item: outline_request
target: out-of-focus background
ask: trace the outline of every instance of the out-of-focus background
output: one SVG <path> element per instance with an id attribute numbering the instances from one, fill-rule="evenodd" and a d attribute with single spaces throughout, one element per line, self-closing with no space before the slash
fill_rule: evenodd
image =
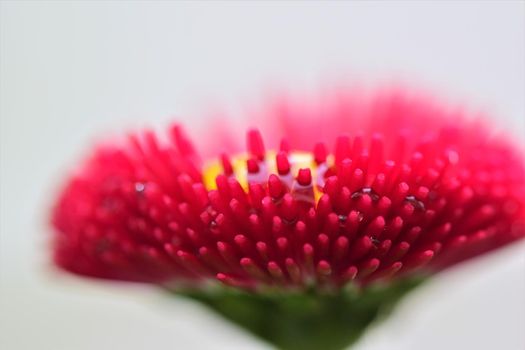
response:
<path id="1" fill-rule="evenodd" d="M 124 289 L 114 285 L 79 279 L 52 270 L 48 261 L 46 214 L 56 188 L 67 170 L 98 136 L 144 125 L 163 126 L 176 115 L 188 125 L 203 124 L 204 108 L 217 104 L 229 110 L 275 86 L 314 91 L 338 82 L 357 82 L 372 86 L 398 82 L 424 87 L 451 101 L 490 112 L 496 124 L 525 144 L 525 1 L 405 2 L 201 2 L 161 2 L 1 1 L 0 6 L 1 224 L 0 250 L 0 349 L 75 349 L 270 349 L 198 306 L 184 300 L 169 300 L 151 288 L 136 286 Z M 388 322 L 371 330 L 356 349 L 525 349 L 525 247 L 523 243 L 441 275 L 405 300 Z"/>

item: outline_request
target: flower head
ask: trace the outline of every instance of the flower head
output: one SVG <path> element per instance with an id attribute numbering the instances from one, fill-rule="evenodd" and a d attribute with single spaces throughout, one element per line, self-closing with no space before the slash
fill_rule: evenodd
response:
<path id="1" fill-rule="evenodd" d="M 227 285 L 252 290 L 269 286 L 297 289 L 310 287 L 338 289 L 349 283 L 363 286 L 378 280 L 387 281 L 398 276 L 433 272 L 514 241 L 525 236 L 525 169 L 522 157 L 514 147 L 480 123 L 466 120 L 460 112 L 450 112 L 425 100 L 392 93 L 362 100 L 343 93 L 318 106 L 279 104 L 265 111 L 264 138 L 256 128 L 247 132 L 245 152 L 235 146 L 235 142 L 218 135 L 212 142 L 234 145 L 226 154 L 214 146 L 205 153 L 218 153 L 203 162 L 195 147 L 178 124 L 170 128 L 167 141 L 150 130 L 133 134 L 124 142 L 116 142 L 99 147 L 67 183 L 53 211 L 55 261 L 59 266 L 78 274 L 106 278 L 166 284 L 181 282 L 196 287 L 203 282 L 217 280 Z"/>

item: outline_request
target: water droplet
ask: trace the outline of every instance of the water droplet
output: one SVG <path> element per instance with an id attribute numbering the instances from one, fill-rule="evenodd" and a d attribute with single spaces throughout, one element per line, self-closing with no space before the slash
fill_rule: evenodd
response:
<path id="1" fill-rule="evenodd" d="M 425 210 L 425 205 L 422 201 L 418 200 L 415 196 L 411 195 L 407 196 L 406 195 L 405 202 L 406 202 L 411 204 L 414 208 L 418 210 L 423 211 Z"/>
<path id="2" fill-rule="evenodd" d="M 282 196 L 278 198 L 275 198 L 271 197 L 271 199 L 272 203 L 273 203 L 277 205 L 279 205 L 281 202 L 282 204 L 283 198 Z"/>
<path id="3" fill-rule="evenodd" d="M 290 226 L 295 225 L 295 224 L 297 221 L 297 219 L 289 220 L 288 220 L 284 218 L 282 218 L 282 222 L 285 224 Z"/>
<path id="4" fill-rule="evenodd" d="M 211 233 L 215 234 L 219 234 L 220 233 L 220 229 L 216 221 L 215 220 L 211 220 L 208 226 L 208 227 Z"/>
<path id="5" fill-rule="evenodd" d="M 342 228 L 344 228 L 348 217 L 346 216 L 348 215 L 338 215 L 339 225 Z"/>
<path id="6" fill-rule="evenodd" d="M 141 194 L 142 193 L 145 191 L 145 187 L 146 187 L 144 183 L 140 182 L 136 182 L 138 183 L 135 183 L 135 190 L 136 192 Z"/>
<path id="7" fill-rule="evenodd" d="M 372 188 L 368 187 L 365 187 L 361 189 L 352 193 L 351 198 L 354 199 L 359 198 L 365 195 L 367 195 L 374 201 L 380 200 L 379 199 L 380 197 L 379 196 Z"/>

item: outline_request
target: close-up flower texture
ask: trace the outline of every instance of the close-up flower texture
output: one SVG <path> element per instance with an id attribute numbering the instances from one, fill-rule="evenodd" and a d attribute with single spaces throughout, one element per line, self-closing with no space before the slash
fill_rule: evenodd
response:
<path id="1" fill-rule="evenodd" d="M 256 112 L 249 122 L 257 126 L 240 135 L 222 119 L 220 125 L 190 138 L 179 124 L 173 124 L 164 134 L 147 130 L 129 133 L 128 137 L 99 144 L 80 167 L 76 168 L 61 191 L 52 213 L 54 261 L 62 268 L 76 274 L 97 278 L 151 283 L 174 295 L 199 302 L 280 349 L 343 349 L 356 341 L 369 324 L 387 314 L 401 297 L 433 275 L 457 263 L 507 245 L 525 236 L 525 169 L 522 153 L 508 138 L 460 108 L 450 108 L 431 99 L 401 91 L 383 91 L 368 95 L 341 91 L 318 100 L 278 98 Z"/>

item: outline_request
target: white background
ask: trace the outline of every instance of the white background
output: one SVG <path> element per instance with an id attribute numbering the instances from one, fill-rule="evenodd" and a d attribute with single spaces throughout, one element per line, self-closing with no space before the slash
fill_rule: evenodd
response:
<path id="1" fill-rule="evenodd" d="M 498 126 L 509 131 L 522 144 L 525 138 L 525 3 L 521 1 L 414 2 L 262 3 L 109 2 L 0 2 L 1 223 L 0 256 L 0 349 L 77 349 L 270 349 L 193 304 L 180 300 L 168 300 L 151 288 L 137 287 L 125 289 L 52 272 L 48 262 L 46 212 L 64 172 L 98 135 L 147 124 L 163 126 L 177 114 L 187 125 L 202 122 L 203 108 L 219 100 L 224 106 L 235 106 L 246 99 L 254 99 L 270 85 L 313 90 L 334 81 L 357 81 L 368 85 L 401 82 L 422 86 L 452 100 L 491 112 Z M 388 322 L 370 331 L 357 349 L 525 349 L 525 244 L 520 244 L 437 277 L 432 283 L 408 297 Z"/>

